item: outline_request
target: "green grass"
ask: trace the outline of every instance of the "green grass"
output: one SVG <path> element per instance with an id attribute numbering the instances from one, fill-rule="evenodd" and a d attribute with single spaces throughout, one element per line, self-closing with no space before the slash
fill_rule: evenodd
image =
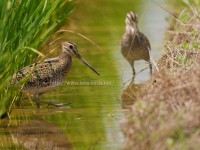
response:
<path id="1" fill-rule="evenodd" d="M 52 33 L 56 31 L 61 24 L 76 5 L 76 1 L 56 0 L 36 0 L 38 1 L 28 0 L 24 1 L 20 0 L 4 0 L 0 2 L 0 118 L 7 116 L 11 110 L 14 105 L 16 100 L 19 100 L 21 94 L 20 94 L 19 90 L 14 90 L 11 85 L 11 81 L 13 74 L 17 72 L 20 69 L 34 61 L 38 55 L 37 50 L 48 41 Z"/>

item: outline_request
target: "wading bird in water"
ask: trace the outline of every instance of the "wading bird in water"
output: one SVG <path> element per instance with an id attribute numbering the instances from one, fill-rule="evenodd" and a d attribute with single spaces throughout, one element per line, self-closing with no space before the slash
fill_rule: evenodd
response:
<path id="1" fill-rule="evenodd" d="M 152 73 L 152 64 L 150 58 L 150 49 L 151 49 L 149 40 L 148 39 L 143 33 L 139 31 L 138 26 L 138 22 L 136 14 L 132 12 L 128 12 L 130 13 L 127 13 L 125 21 L 126 25 L 126 31 L 121 40 L 121 52 L 123 56 L 124 56 L 131 66 L 133 71 L 133 76 L 135 76 L 135 74 L 134 61 L 143 59 L 149 63 L 150 73 L 151 75 Z"/>
<path id="2" fill-rule="evenodd" d="M 22 90 L 23 92 L 28 93 L 33 95 L 33 96 L 32 100 L 37 103 L 36 104 L 39 109 L 40 107 L 40 96 L 45 93 L 50 91 L 63 83 L 67 74 L 68 74 L 71 68 L 72 64 L 72 58 L 74 57 L 79 59 L 87 66 L 92 70 L 98 75 L 101 75 L 89 64 L 88 64 L 78 52 L 76 44 L 71 42 L 64 42 L 62 45 L 62 50 L 59 56 L 54 58 L 47 59 L 42 62 L 37 63 L 33 63 L 33 64 L 24 68 L 19 71 L 16 78 L 16 82 L 18 82 L 23 79 L 25 78 L 25 84 Z M 50 105 L 61 106 L 64 104 L 42 101 Z"/>

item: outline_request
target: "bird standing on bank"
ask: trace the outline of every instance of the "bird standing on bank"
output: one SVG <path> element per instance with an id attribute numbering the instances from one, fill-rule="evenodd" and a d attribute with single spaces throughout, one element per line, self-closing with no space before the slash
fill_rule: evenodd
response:
<path id="1" fill-rule="evenodd" d="M 75 57 L 79 59 L 87 66 L 91 69 L 98 75 L 100 75 L 91 65 L 86 62 L 78 52 L 76 44 L 75 44 L 71 42 L 64 42 L 62 45 L 62 51 L 58 57 L 47 59 L 42 62 L 36 63 L 33 64 L 24 68 L 19 71 L 16 78 L 16 82 L 18 82 L 25 78 L 25 84 L 22 90 L 23 92 L 28 93 L 33 95 L 33 101 L 36 102 L 37 107 L 40 108 L 40 96 L 45 93 L 50 91 L 63 83 L 67 74 L 68 74 L 71 68 L 72 64 L 72 58 Z M 60 106 L 64 105 L 58 103 L 42 101 L 50 105 Z"/>
<path id="2" fill-rule="evenodd" d="M 126 31 L 121 40 L 121 52 L 123 56 L 124 56 L 131 66 L 133 71 L 133 76 L 135 76 L 135 74 L 134 61 L 143 59 L 144 60 L 148 62 L 149 62 L 150 74 L 152 74 L 152 64 L 150 58 L 150 48 L 151 50 L 150 44 L 148 39 L 143 33 L 139 31 L 138 26 L 138 22 L 136 14 L 132 12 L 128 12 L 130 13 L 127 13 L 125 21 L 126 25 Z"/>

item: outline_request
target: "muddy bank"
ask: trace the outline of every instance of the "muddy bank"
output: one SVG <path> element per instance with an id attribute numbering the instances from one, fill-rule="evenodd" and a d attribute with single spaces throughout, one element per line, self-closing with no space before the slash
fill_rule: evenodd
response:
<path id="1" fill-rule="evenodd" d="M 167 31 L 168 39 L 165 44 L 165 52 L 158 65 L 159 69 L 146 84 L 142 86 L 140 91 L 136 93 L 136 102 L 132 105 L 127 114 L 127 117 L 124 122 L 123 126 L 123 130 L 126 137 L 126 145 L 124 149 L 131 150 L 133 149 L 138 150 L 152 150 L 175 149 L 187 150 L 190 149 L 198 150 L 200 147 L 200 134 L 198 129 L 200 124 L 200 71 L 199 67 L 200 63 L 200 15 L 198 11 L 199 2 L 193 2 L 191 3 L 185 3 L 182 8 L 177 18 L 173 18 L 171 22 L 171 28 Z"/>

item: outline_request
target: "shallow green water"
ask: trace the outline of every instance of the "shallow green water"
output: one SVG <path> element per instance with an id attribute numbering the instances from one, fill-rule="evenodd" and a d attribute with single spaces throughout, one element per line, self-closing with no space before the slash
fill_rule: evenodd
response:
<path id="1" fill-rule="evenodd" d="M 64 85 L 42 97 L 45 100 L 60 102 L 71 103 L 70 105 L 64 108 L 52 108 L 46 109 L 44 104 L 42 109 L 37 110 L 33 103 L 33 107 L 26 97 L 22 100 L 21 106 L 13 110 L 10 120 L 2 120 L 0 128 L 0 149 L 53 149 L 98 150 L 119 150 L 123 148 L 124 137 L 120 129 L 121 122 L 123 118 L 122 106 L 123 102 L 121 99 L 126 100 L 126 97 L 121 96 L 125 87 L 123 83 L 129 80 L 132 74 L 129 64 L 121 56 L 119 47 L 120 39 L 125 29 L 124 20 L 127 12 L 132 10 L 138 13 L 140 22 L 140 29 L 149 37 L 152 47 L 152 55 L 155 60 L 161 56 L 162 50 L 162 42 L 166 25 L 165 19 L 166 13 L 161 9 L 149 0 L 148 1 L 128 0 L 123 1 L 117 0 L 97 0 L 93 1 L 85 0 L 79 2 L 78 6 L 70 17 L 70 24 L 62 28 L 80 33 L 92 40 L 102 48 L 100 49 L 81 37 L 71 33 L 66 33 L 61 35 L 65 40 L 69 40 L 78 44 L 79 51 L 82 55 L 102 76 L 98 76 L 76 59 L 73 62 L 73 66 L 68 76 Z M 145 70 L 136 77 L 136 84 L 149 78 L 149 70 Z M 139 71 L 147 66 L 143 61 L 136 63 L 137 71 Z M 156 0 L 162 4 L 164 0 Z M 9 122 L 10 126 L 6 127 Z"/>

